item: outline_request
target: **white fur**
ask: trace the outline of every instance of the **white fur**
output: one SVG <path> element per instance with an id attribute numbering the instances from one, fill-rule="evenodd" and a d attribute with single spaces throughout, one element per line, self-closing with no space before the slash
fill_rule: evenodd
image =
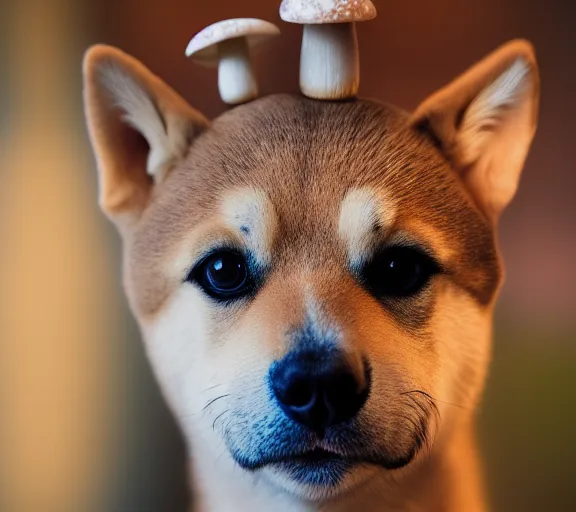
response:
<path id="1" fill-rule="evenodd" d="M 195 502 L 195 511 L 226 512 L 233 510 L 270 511 L 270 503 L 274 503 L 274 510 L 281 512 L 312 509 L 298 507 L 296 498 L 281 491 L 279 485 L 270 485 L 270 478 L 280 482 L 282 475 L 266 475 L 261 472 L 249 473 L 239 468 L 230 455 L 221 437 L 220 428 L 213 428 L 215 419 L 240 401 L 245 400 L 244 408 L 259 409 L 259 396 L 266 392 L 253 384 L 260 379 L 269 362 L 254 346 L 254 353 L 243 352 L 241 338 L 258 338 L 258 332 L 233 329 L 235 314 L 231 311 L 228 316 L 210 305 L 200 290 L 189 284 L 184 284 L 174 295 L 159 316 L 150 321 L 143 329 L 147 352 L 164 395 L 185 435 L 191 455 Z M 235 395 L 233 399 L 225 398 L 206 408 L 207 403 L 220 395 Z M 233 338 L 223 347 L 220 341 L 227 338 Z"/>
<path id="2" fill-rule="evenodd" d="M 536 103 L 533 99 L 533 93 L 536 82 L 535 74 L 526 60 L 520 57 L 490 85 L 479 94 L 466 111 L 456 141 L 460 166 L 467 171 L 467 185 L 492 218 L 496 218 L 513 197 L 517 188 L 521 172 L 535 129 L 535 113 Z"/>
<path id="3" fill-rule="evenodd" d="M 347 244 L 349 259 L 354 264 L 360 264 L 371 255 L 378 241 L 382 236 L 383 232 L 386 233 L 394 223 L 396 215 L 396 207 L 391 199 L 380 193 L 368 188 L 360 188 L 349 191 L 341 205 L 339 220 L 339 235 Z M 380 228 L 377 232 L 374 228 Z"/>
<path id="4" fill-rule="evenodd" d="M 519 58 L 490 85 L 477 96 L 466 111 L 461 126 L 458 138 L 464 161 L 467 165 L 477 160 L 488 143 L 494 132 L 502 122 L 508 111 L 516 109 L 522 100 L 527 89 L 530 77 L 530 69 L 526 60 Z"/>
<path id="5" fill-rule="evenodd" d="M 102 67 L 101 73 L 103 84 L 108 90 L 112 96 L 116 105 L 125 112 L 123 119 L 145 138 L 150 147 L 147 163 L 147 172 L 158 180 L 162 179 L 176 159 L 183 157 L 188 147 L 186 124 L 171 123 L 166 119 L 165 115 L 148 90 L 132 76 L 116 65 L 110 64 Z"/>

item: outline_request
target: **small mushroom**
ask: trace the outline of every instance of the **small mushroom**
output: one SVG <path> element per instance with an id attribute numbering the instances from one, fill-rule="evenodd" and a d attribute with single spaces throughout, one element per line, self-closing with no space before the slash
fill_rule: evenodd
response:
<path id="1" fill-rule="evenodd" d="M 280 34 L 280 30 L 274 24 L 258 19 L 232 19 L 216 23 L 206 28 L 193 37 L 186 48 L 186 56 L 193 57 L 194 61 L 209 67 L 218 66 L 219 77 L 218 82 L 220 95 L 223 101 L 228 104 L 240 104 L 256 98 L 258 94 L 258 87 L 250 56 L 250 49 L 271 38 Z"/>
<path id="2" fill-rule="evenodd" d="M 280 9 L 280 16 L 285 21 L 304 25 L 300 70 L 300 86 L 304 95 L 312 98 L 324 100 L 339 100 L 357 96 L 360 79 L 358 47 L 355 23 L 374 19 L 377 14 L 376 8 L 370 0 L 283 0 Z"/>

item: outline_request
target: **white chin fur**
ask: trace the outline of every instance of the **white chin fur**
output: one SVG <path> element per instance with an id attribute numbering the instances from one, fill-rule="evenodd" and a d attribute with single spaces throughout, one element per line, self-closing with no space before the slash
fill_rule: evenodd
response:
<path id="1" fill-rule="evenodd" d="M 297 482 L 288 476 L 285 471 L 278 468 L 272 467 L 263 468 L 260 472 L 266 481 L 271 485 L 291 495 L 300 500 L 315 502 L 320 502 L 333 499 L 343 495 L 356 487 L 365 483 L 372 477 L 374 477 L 378 469 L 374 466 L 358 466 L 351 470 L 342 480 L 338 485 L 332 486 L 324 486 L 308 485 Z"/>

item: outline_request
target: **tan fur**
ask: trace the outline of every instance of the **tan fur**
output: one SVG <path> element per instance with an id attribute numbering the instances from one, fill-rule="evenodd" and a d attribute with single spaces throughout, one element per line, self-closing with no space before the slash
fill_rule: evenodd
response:
<path id="1" fill-rule="evenodd" d="M 524 42 L 503 48 L 427 102 L 412 115 L 373 101 L 321 102 L 288 95 L 269 96 L 226 112 L 210 125 L 162 83 L 124 54 L 101 47 L 86 56 L 86 111 L 99 164 L 102 208 L 119 224 L 124 238 L 125 288 L 161 387 L 185 434 L 191 454 L 198 510 L 326 510 L 483 511 L 486 507 L 473 430 L 473 414 L 482 391 L 490 355 L 491 317 L 502 275 L 494 236 L 497 216 L 510 199 L 534 126 L 538 82 L 533 54 Z M 251 473 L 234 466 L 230 446 L 249 452 L 271 441 L 265 433 L 273 430 L 275 443 L 284 435 L 265 384 L 268 367 L 292 349 L 294 329 L 307 323 L 339 344 L 357 373 L 364 356 L 373 364 L 372 393 L 357 419 L 371 435 L 371 442 L 399 460 L 411 450 L 418 427 L 426 434 L 415 459 L 400 470 L 385 470 L 366 465 L 348 475 L 337 490 L 298 486 L 279 470 L 266 468 Z M 122 118 L 133 114 L 110 107 L 98 78 L 103 63 L 119 66 L 157 102 L 162 119 L 180 118 L 190 135 L 186 154 L 171 160 L 156 185 L 146 179 L 146 151 L 129 152 L 122 144 L 146 134 L 147 127 L 123 124 Z M 415 244 L 435 256 L 444 269 L 423 292 L 411 298 L 379 301 L 368 292 L 354 274 L 354 265 L 368 258 L 376 248 L 396 243 Z M 224 246 L 251 253 L 263 268 L 265 277 L 254 295 L 226 307 L 214 302 L 185 277 L 206 251 Z M 482 151 L 473 158 L 460 158 L 473 144 L 468 134 L 483 130 L 487 117 L 495 133 L 503 126 L 514 153 L 512 170 L 482 163 L 485 154 L 501 155 L 498 137 L 481 139 Z M 520 60 L 527 63 L 526 72 L 512 76 L 504 73 Z M 478 177 L 488 174 L 490 186 L 479 186 Z M 516 139 L 509 125 L 520 130 Z M 458 135 L 462 119 L 466 131 Z"/>

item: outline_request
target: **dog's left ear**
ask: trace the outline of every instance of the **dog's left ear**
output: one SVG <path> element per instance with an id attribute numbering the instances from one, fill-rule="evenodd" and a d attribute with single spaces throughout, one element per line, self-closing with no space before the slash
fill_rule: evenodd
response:
<path id="1" fill-rule="evenodd" d="M 175 164 L 186 155 L 192 143 L 209 125 L 209 121 L 136 59 L 113 47 L 98 45 L 89 49 L 84 58 L 84 92 L 85 112 L 91 140 L 97 160 L 100 186 L 100 205 L 104 212 L 119 226 L 131 223 L 138 218 L 146 207 L 154 187 L 160 185 Z"/>
<path id="2" fill-rule="evenodd" d="M 527 41 L 517 40 L 504 45 L 450 84 L 424 101 L 414 113 L 411 121 L 414 126 L 428 134 L 456 169 L 477 205 L 494 224 L 502 211 L 514 196 L 525 159 L 536 128 L 539 94 L 539 76 L 533 49 Z"/>

